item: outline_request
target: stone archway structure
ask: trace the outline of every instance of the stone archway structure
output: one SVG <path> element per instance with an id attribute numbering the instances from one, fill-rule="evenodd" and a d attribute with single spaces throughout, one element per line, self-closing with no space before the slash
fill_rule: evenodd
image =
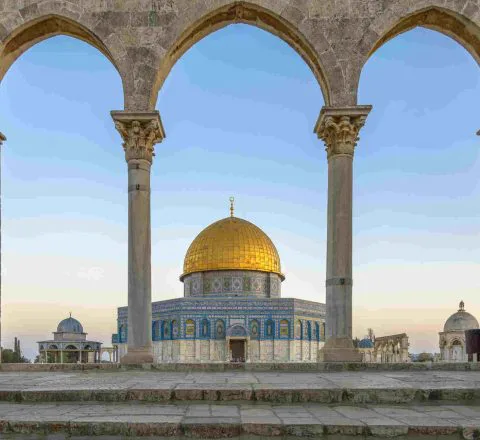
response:
<path id="1" fill-rule="evenodd" d="M 129 283 L 128 353 L 122 361 L 137 363 L 152 361 L 151 337 L 150 214 L 150 172 L 155 144 L 161 142 L 165 135 L 159 114 L 154 108 L 158 91 L 176 60 L 194 43 L 215 30 L 232 23 L 246 23 L 260 27 L 282 38 L 298 52 L 313 71 L 323 92 L 325 103 L 315 128 L 318 137 L 325 142 L 329 167 L 328 190 L 327 301 L 326 345 L 318 358 L 325 360 L 359 360 L 362 356 L 352 348 L 352 173 L 354 149 L 371 107 L 357 105 L 357 88 L 362 68 L 372 53 L 389 39 L 416 26 L 431 28 L 449 35 L 465 47 L 478 62 L 480 58 L 480 0 L 399 0 L 393 1 L 371 0 L 339 1 L 307 0 L 252 0 L 248 2 L 228 0 L 165 0 L 110 2 L 90 0 L 27 0 L 20 2 L 0 2 L 0 80 L 17 57 L 34 44 L 46 38 L 61 34 L 70 35 L 90 43 L 112 61 L 121 76 L 124 92 L 124 109 L 111 113 L 122 139 L 128 166 L 129 215 Z"/>

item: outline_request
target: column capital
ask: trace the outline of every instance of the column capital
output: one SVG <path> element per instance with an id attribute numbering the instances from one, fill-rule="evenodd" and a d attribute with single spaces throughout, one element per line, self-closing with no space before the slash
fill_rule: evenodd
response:
<path id="1" fill-rule="evenodd" d="M 152 112 L 138 112 L 112 111 L 111 115 L 114 121 L 116 129 L 118 130 L 123 140 L 123 146 L 127 162 L 133 159 L 144 159 L 151 163 L 154 155 L 154 145 L 162 141 L 165 137 L 164 129 L 158 111 Z"/>
<path id="2" fill-rule="evenodd" d="M 2 146 L 3 142 L 6 141 L 6 137 L 0 132 L 0 146 Z"/>
<path id="3" fill-rule="evenodd" d="M 363 106 L 333 107 L 324 106 L 321 111 L 314 130 L 318 137 L 324 141 L 326 146 L 327 158 L 339 155 L 345 155 L 353 157 L 355 147 L 359 139 L 358 135 L 365 122 L 368 115 L 372 108 L 371 104 Z"/>

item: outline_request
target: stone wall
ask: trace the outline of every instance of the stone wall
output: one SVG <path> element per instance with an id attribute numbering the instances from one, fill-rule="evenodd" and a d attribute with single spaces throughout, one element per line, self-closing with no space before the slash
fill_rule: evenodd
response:
<path id="1" fill-rule="evenodd" d="M 245 23 L 257 26 L 280 37 L 293 47 L 310 67 L 318 82 L 328 106 L 356 105 L 357 101 L 357 88 L 364 64 L 373 53 L 387 41 L 416 26 L 422 26 L 440 31 L 456 40 L 478 61 L 480 60 L 480 0 L 253 0 L 249 2 L 226 0 L 125 0 L 110 1 L 89 0 L 1 0 L 0 5 L 0 80 L 18 57 L 27 49 L 38 42 L 55 35 L 69 35 L 87 42 L 103 53 L 117 69 L 123 82 L 125 110 L 134 111 L 151 111 L 155 106 L 159 90 L 174 64 L 191 46 L 205 36 L 232 23 Z"/>

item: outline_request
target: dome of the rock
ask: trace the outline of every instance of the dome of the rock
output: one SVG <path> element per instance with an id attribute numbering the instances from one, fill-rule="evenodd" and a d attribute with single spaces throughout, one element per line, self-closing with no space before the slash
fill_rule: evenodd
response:
<path id="1" fill-rule="evenodd" d="M 280 259 L 275 246 L 271 240 L 260 228 L 245 220 L 235 217 L 227 217 L 212 224 L 199 233 L 188 249 L 185 257 L 182 278 L 189 274 L 197 272 L 225 270 L 240 270 L 259 271 L 279 274 L 283 278 L 281 272 Z"/>

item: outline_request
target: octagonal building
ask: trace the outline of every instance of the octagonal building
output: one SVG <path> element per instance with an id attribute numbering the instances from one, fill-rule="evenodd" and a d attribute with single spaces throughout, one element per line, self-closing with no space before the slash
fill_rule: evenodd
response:
<path id="1" fill-rule="evenodd" d="M 187 250 L 180 280 L 184 285 L 184 298 L 152 302 L 152 333 L 154 362 L 287 362 L 316 361 L 318 349 L 323 346 L 325 335 L 325 304 L 291 298 L 281 298 L 281 285 L 285 278 L 281 270 L 280 257 L 271 239 L 256 225 L 234 216 L 232 203 L 230 216 L 212 224 L 199 233 Z M 118 312 L 118 333 L 112 336 L 112 342 L 118 346 L 120 358 L 126 352 L 128 307 L 119 307 Z"/>

